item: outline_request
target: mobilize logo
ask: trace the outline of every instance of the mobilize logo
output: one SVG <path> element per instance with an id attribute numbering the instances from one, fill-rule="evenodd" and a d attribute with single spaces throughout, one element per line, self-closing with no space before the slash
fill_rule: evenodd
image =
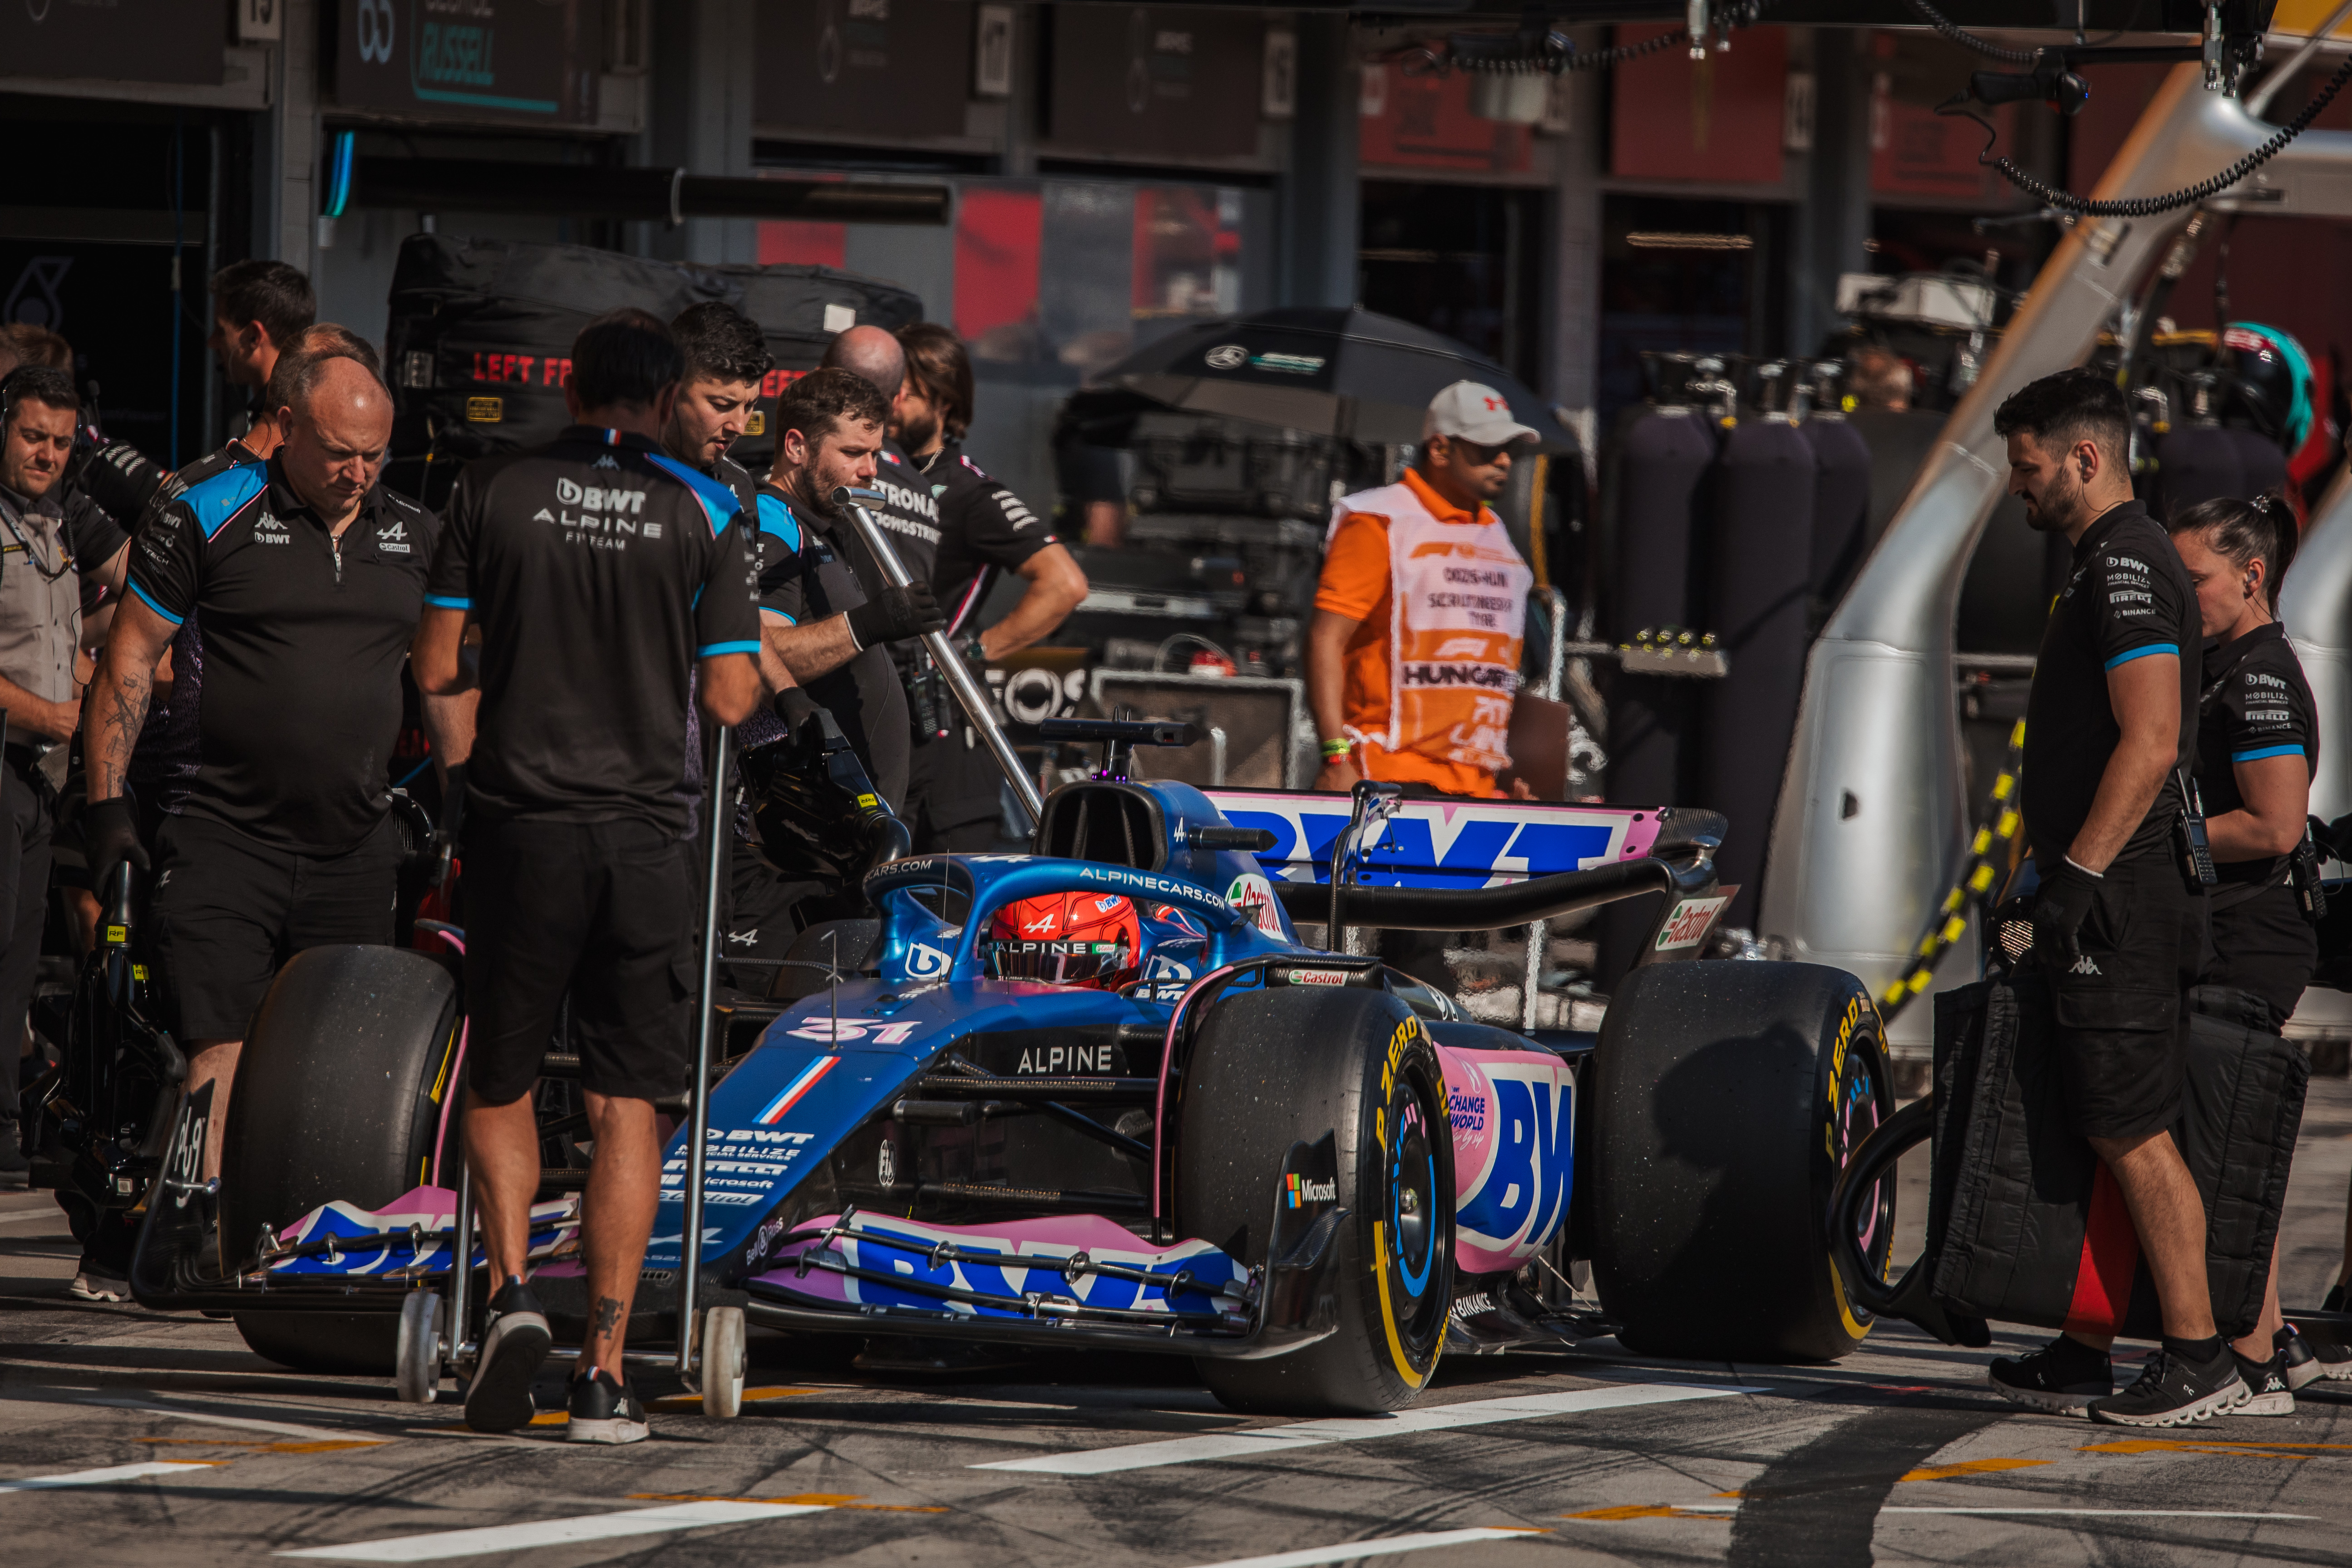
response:
<path id="1" fill-rule="evenodd" d="M 1337 1180 L 1319 1182 L 1293 1173 L 1286 1175 L 1286 1193 L 1288 1208 L 1297 1209 L 1304 1203 L 1327 1203 L 1335 1201 L 1337 1194 Z"/>

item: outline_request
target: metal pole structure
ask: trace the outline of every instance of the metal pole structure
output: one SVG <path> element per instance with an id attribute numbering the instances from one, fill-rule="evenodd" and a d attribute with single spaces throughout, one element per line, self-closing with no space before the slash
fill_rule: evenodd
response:
<path id="1" fill-rule="evenodd" d="M 1549 629 L 1545 698 L 1557 703 L 1561 699 L 1568 653 L 1568 606 L 1564 595 L 1555 587 L 1547 586 L 1537 590 L 1545 605 Z M 1549 935 L 1549 921 L 1538 921 L 1529 922 L 1526 942 L 1522 1003 L 1522 1031 L 1532 1031 L 1536 1025 L 1539 975 Z"/>
<path id="2" fill-rule="evenodd" d="M 707 807 L 709 850 L 707 858 L 698 992 L 699 1005 L 693 1076 L 689 1088 L 688 1147 L 680 1259 L 677 1367 L 679 1376 L 691 1380 L 698 1362 L 698 1278 L 702 1249 L 703 1186 L 708 1138 L 709 1079 L 713 1040 L 717 955 L 719 938 L 719 891 L 727 868 L 727 853 L 732 814 L 727 809 L 732 729 L 716 725 Z"/>
<path id="3" fill-rule="evenodd" d="M 1956 606 L 1969 559 L 2007 479 L 2004 442 L 1991 428 L 1998 404 L 2031 380 L 2082 363 L 2145 268 L 2163 255 L 2190 214 L 2185 209 L 2153 216 L 2083 218 L 2069 229 L 1946 427 L 1892 522 L 1811 650 L 1799 721 L 1771 829 L 1758 929 L 1792 959 L 1847 968 L 1878 993 L 1900 975 L 1967 849 L 1958 709 L 1952 673 Z M 2162 195 L 2210 177 L 2260 143 L 2274 129 L 2250 119 L 2239 100 L 2203 89 L 2200 68 L 2184 63 L 2166 79 L 2093 193 L 2103 199 Z M 2347 132 L 2308 132 L 2247 183 L 2208 204 L 2299 214 L 2345 204 Z M 1893 1027 L 1896 1046 L 1925 1046 L 1930 1010 L 1910 1008 Z"/>
<path id="4" fill-rule="evenodd" d="M 922 640 L 975 729 L 982 734 L 1029 817 L 1033 828 L 1042 818 L 1043 801 L 1014 750 L 995 721 L 987 695 L 950 645 L 943 632 L 924 635 Z M 913 582 L 892 545 L 866 507 L 886 501 L 877 492 L 842 487 L 833 491 L 832 501 L 846 510 L 886 579 L 893 586 L 907 587 Z"/>
<path id="5" fill-rule="evenodd" d="M 467 1352 L 472 1278 L 472 1232 L 475 1215 L 471 1193 L 472 1174 L 466 1151 L 465 1130 L 468 1096 L 462 1073 L 453 1089 L 453 1123 L 457 1133 L 459 1172 L 451 1239 L 452 1268 L 446 1343 L 450 1367 L 463 1375 L 466 1371 L 459 1359 Z"/>

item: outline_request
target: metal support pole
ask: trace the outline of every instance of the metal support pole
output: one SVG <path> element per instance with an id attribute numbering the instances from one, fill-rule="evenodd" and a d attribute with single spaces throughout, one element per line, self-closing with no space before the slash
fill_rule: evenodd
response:
<path id="1" fill-rule="evenodd" d="M 1550 629 L 1545 698 L 1557 702 L 1561 698 L 1568 654 L 1568 606 L 1563 594 L 1553 586 L 1537 590 L 1546 603 Z"/>
<path id="2" fill-rule="evenodd" d="M 1030 818 L 1032 830 L 1042 818 L 1043 801 L 1012 745 L 995 721 L 987 695 L 953 650 L 943 632 L 926 634 L 921 639 L 976 730 L 980 732 Z M 879 493 L 842 487 L 833 491 L 832 501 L 845 510 L 887 582 L 893 586 L 907 587 L 913 582 L 892 545 L 866 508 L 886 500 Z"/>
<path id="3" fill-rule="evenodd" d="M 706 814 L 709 845 L 707 859 L 698 989 L 698 1014 L 693 1077 L 689 1089 L 688 1146 L 681 1242 L 676 1370 L 692 1386 L 698 1361 L 698 1291 L 702 1249 L 703 1187 L 708 1139 L 709 1081 L 713 1038 L 717 956 L 719 939 L 719 891 L 727 868 L 727 851 L 732 818 L 727 787 L 730 763 L 731 728 L 720 724 L 715 727 Z"/>
<path id="4" fill-rule="evenodd" d="M 472 1237 L 474 1207 L 471 1193 L 472 1174 L 466 1151 L 465 1130 L 468 1095 L 462 1076 L 452 1090 L 456 1100 L 453 1120 L 458 1133 L 459 1174 L 452 1231 L 452 1267 L 446 1342 L 447 1358 L 453 1371 L 464 1372 L 458 1364 L 468 1331 L 472 1273 Z"/>

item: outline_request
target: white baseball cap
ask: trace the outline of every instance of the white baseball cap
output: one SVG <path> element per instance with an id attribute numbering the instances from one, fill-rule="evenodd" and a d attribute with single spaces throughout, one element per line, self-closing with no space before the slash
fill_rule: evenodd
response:
<path id="1" fill-rule="evenodd" d="M 1491 387 L 1463 379 L 1445 387 L 1435 395 L 1424 415 L 1423 439 L 1436 436 L 1457 437 L 1482 447 L 1500 447 L 1540 439 L 1538 431 L 1515 421 L 1507 400 Z"/>

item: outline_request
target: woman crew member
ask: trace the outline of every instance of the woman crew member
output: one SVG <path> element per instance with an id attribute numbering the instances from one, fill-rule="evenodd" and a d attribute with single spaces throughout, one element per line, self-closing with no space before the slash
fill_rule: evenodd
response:
<path id="1" fill-rule="evenodd" d="M 2267 1004 L 2273 1033 L 2291 1016 L 2317 962 L 2316 940 L 2293 881 L 2290 858 L 2305 834 L 2318 743 L 2312 694 L 2276 612 L 2277 585 L 2294 554 L 2297 526 L 2284 501 L 2267 495 L 2251 503 L 2223 497 L 2181 511 L 2169 525 L 2170 537 L 2196 588 L 2205 643 L 2195 774 L 2218 879 L 2210 897 L 2210 949 L 2200 984 L 2245 991 Z M 2321 1366 L 2280 1314 L 2274 1255 L 2262 1317 L 2253 1332 L 2232 1342 L 2254 1400 L 2237 1414 L 2290 1414 L 2294 1390 L 2321 1375 Z"/>

